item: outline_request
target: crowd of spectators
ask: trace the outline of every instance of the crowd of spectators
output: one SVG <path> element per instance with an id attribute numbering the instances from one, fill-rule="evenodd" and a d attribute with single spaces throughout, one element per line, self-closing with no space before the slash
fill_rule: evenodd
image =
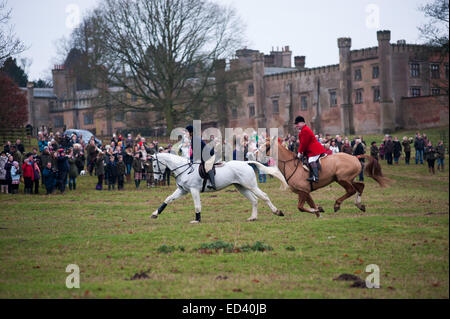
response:
<path id="1" fill-rule="evenodd" d="M 25 147 L 19 138 L 13 145 L 9 140 L 0 155 L 0 184 L 2 193 L 18 193 L 19 183 L 24 183 L 24 194 L 38 194 L 40 187 L 45 188 L 47 195 L 57 190 L 63 194 L 68 186 L 70 191 L 77 190 L 77 176 L 90 174 L 97 176 L 96 190 L 101 190 L 107 185 L 109 190 L 123 190 L 125 183 L 130 184 L 133 177 L 135 189 L 139 189 L 143 181 L 149 187 L 170 185 L 170 170 L 166 169 L 163 175 L 155 177 L 151 155 L 157 152 L 167 152 L 190 158 L 190 140 L 186 135 L 181 141 L 175 151 L 170 144 L 165 147 L 160 146 L 156 139 L 150 142 L 138 134 L 135 138 L 129 133 L 125 138 L 120 134 L 114 134 L 109 142 L 99 148 L 93 136 L 86 145 L 81 135 L 66 136 L 58 132 L 55 134 L 38 132 L 38 147 L 33 147 L 31 152 L 25 153 Z M 400 140 L 395 136 L 386 135 L 379 147 L 374 140 L 369 146 L 361 135 L 350 140 L 346 137 L 317 134 L 316 139 L 325 146 L 328 156 L 342 152 L 355 156 L 369 154 L 378 160 L 385 160 L 388 165 L 398 165 L 402 156 L 406 165 L 410 165 L 412 148 L 414 146 L 416 166 L 427 162 L 430 174 L 435 174 L 435 161 L 438 171 L 444 171 L 444 163 L 446 148 L 441 140 L 435 146 L 424 133 L 417 132 L 414 138 L 405 136 Z M 267 166 L 277 165 L 270 155 L 270 140 L 264 133 L 259 137 L 255 131 L 252 135 L 243 134 L 232 152 L 233 160 L 258 161 Z M 299 148 L 298 136 L 288 134 L 282 141 L 283 146 L 295 153 Z M 256 166 L 253 166 L 258 175 L 260 183 L 266 183 L 266 175 L 259 172 Z M 364 181 L 364 158 L 358 158 L 363 166 L 358 180 Z M 224 140 L 222 155 L 226 154 L 228 145 Z M 212 135 L 209 142 L 216 139 Z M 216 146 L 222 145 L 217 140 Z M 216 162 L 223 159 L 216 158 Z"/>
<path id="2" fill-rule="evenodd" d="M 156 152 L 172 152 L 170 143 L 167 147 L 160 147 L 158 141 L 147 142 L 145 138 L 138 135 L 134 138 L 129 133 L 125 139 L 119 134 L 114 134 L 110 142 L 100 147 L 93 136 L 88 143 L 84 142 L 82 137 L 75 134 L 68 136 L 64 135 L 59 132 L 47 134 L 39 131 L 37 147 L 33 147 L 31 152 L 25 152 L 25 147 L 19 138 L 14 145 L 9 141 L 5 144 L 0 156 L 0 177 L 1 193 L 18 194 L 19 184 L 24 183 L 24 194 L 39 194 L 40 188 L 45 188 L 47 195 L 58 191 L 65 194 L 67 186 L 71 192 L 77 190 L 77 178 L 81 175 L 94 175 L 98 178 L 96 189 L 101 191 L 106 184 L 109 190 L 115 190 L 117 185 L 117 190 L 123 190 L 125 182 L 131 183 L 131 173 L 133 168 L 135 188 L 139 188 L 142 180 L 146 182 L 148 188 L 157 186 L 170 185 L 170 171 L 166 170 L 165 175 L 155 180 L 150 156 Z"/>

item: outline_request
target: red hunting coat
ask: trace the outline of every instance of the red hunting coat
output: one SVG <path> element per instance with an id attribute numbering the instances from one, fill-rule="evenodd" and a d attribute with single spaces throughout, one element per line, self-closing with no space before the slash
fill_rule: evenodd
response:
<path id="1" fill-rule="evenodd" d="M 310 157 L 314 156 L 319 155 L 326 152 L 325 148 L 319 143 L 315 137 L 315 136 L 311 129 L 305 125 L 299 133 L 299 142 L 300 144 L 298 152 L 301 154 L 306 154 L 306 156 Z"/>

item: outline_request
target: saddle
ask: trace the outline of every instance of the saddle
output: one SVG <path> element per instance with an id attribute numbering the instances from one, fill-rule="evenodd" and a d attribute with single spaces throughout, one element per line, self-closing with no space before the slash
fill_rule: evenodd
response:
<path id="1" fill-rule="evenodd" d="M 310 172 L 311 172 L 307 158 L 304 157 L 303 160 L 302 165 L 305 171 Z M 322 153 L 317 161 L 319 172 L 321 169 L 321 160 L 329 155 L 325 154 L 327 153 Z"/>
<path id="2" fill-rule="evenodd" d="M 208 175 L 206 172 L 205 168 L 205 164 L 203 161 L 199 166 L 199 167 L 198 171 L 200 176 L 203 180 L 202 191 L 200 192 L 204 192 L 208 179 Z M 216 174 L 216 167 L 223 167 L 224 165 L 224 163 L 220 162 L 221 163 L 216 163 L 214 164 L 212 170 L 215 177 Z"/>

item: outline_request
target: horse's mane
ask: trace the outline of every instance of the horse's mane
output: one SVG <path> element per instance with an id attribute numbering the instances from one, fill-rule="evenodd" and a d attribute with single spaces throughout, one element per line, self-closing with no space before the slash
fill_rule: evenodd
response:
<path id="1" fill-rule="evenodd" d="M 292 158 L 296 158 L 296 154 L 285 147 L 280 143 L 278 143 L 278 148 L 282 148 L 290 155 L 291 155 Z"/>

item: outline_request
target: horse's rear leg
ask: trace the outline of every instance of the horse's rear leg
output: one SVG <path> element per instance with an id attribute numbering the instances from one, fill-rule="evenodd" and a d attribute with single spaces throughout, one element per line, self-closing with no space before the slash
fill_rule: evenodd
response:
<path id="1" fill-rule="evenodd" d="M 250 217 L 251 218 L 246 219 L 249 221 L 255 221 L 257 218 L 258 213 L 257 212 L 257 206 L 258 200 L 256 196 L 248 189 L 240 185 L 236 184 L 235 185 L 236 189 L 243 195 L 248 199 L 249 199 L 252 205 L 252 213 Z"/>
<path id="2" fill-rule="evenodd" d="M 321 217 L 320 212 L 318 208 L 315 204 L 311 197 L 309 193 L 303 192 L 299 192 L 298 195 L 299 198 L 298 203 L 298 207 L 299 211 L 304 212 L 312 213 L 316 215 L 319 219 Z M 309 209 L 305 208 L 304 205 L 305 202 L 309 202 L 307 203 L 312 207 Z"/>
<path id="3" fill-rule="evenodd" d="M 361 197 L 365 186 L 364 183 L 360 182 L 353 182 L 352 184 L 355 189 L 356 189 L 357 193 L 355 201 L 355 205 L 362 211 L 365 212 L 366 210 L 365 205 L 361 203 Z"/>
<path id="4" fill-rule="evenodd" d="M 337 212 L 340 208 L 340 206 L 342 202 L 356 193 L 356 191 L 354 187 L 351 182 L 345 181 L 338 181 L 339 184 L 346 190 L 346 194 L 343 196 L 337 199 L 334 206 L 334 211 Z"/>
<path id="5" fill-rule="evenodd" d="M 265 201 L 271 210 L 273 214 L 280 216 L 284 216 L 283 212 L 282 211 L 277 209 L 272 203 L 270 199 L 267 194 L 257 187 L 251 189 L 252 193 L 259 198 L 264 201 Z"/>

